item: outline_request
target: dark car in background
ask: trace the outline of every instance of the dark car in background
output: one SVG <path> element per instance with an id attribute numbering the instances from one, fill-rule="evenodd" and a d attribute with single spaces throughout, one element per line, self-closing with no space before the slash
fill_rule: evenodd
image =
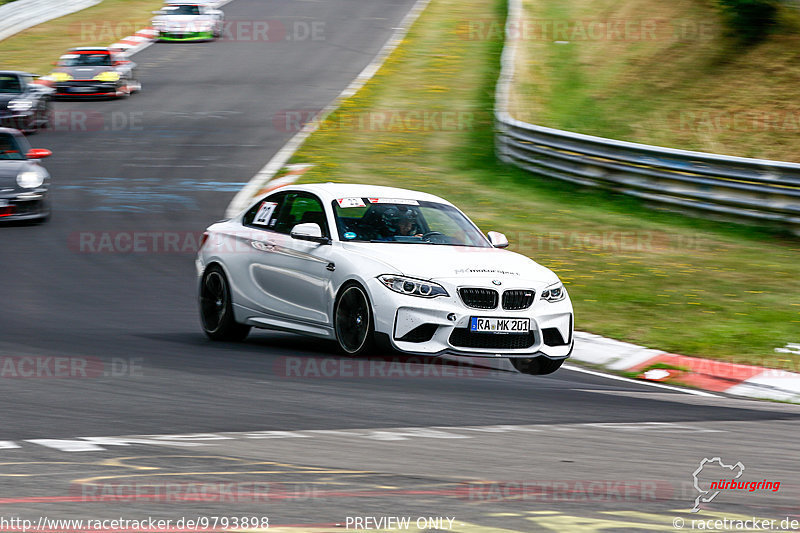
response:
<path id="1" fill-rule="evenodd" d="M 7 127 L 17 129 L 27 133 L 32 133 L 49 126 L 52 108 L 51 102 L 53 89 L 45 85 L 36 83 L 37 76 L 26 72 L 8 71 L 0 71 L 0 127 Z"/>
<path id="2" fill-rule="evenodd" d="M 141 86 L 136 77 L 135 70 L 136 64 L 129 60 L 124 55 L 109 48 L 94 47 L 90 48 L 72 48 L 60 58 L 55 69 L 48 77 L 55 87 L 57 97 L 81 98 L 86 97 L 124 97 L 140 90 Z"/>
<path id="3" fill-rule="evenodd" d="M 40 164 L 39 159 L 50 156 L 51 152 L 45 149 L 32 149 L 24 135 L 16 129 L 0 128 L 0 221 L 42 220 L 47 218 L 50 213 L 47 195 L 50 183 L 50 176 L 46 169 Z"/>

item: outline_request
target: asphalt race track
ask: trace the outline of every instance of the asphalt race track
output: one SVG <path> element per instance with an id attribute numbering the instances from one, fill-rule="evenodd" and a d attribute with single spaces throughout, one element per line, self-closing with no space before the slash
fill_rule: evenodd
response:
<path id="1" fill-rule="evenodd" d="M 192 530 L 174 521 L 213 515 L 269 517 L 270 525 L 304 525 L 309 531 L 357 525 L 346 517 L 411 517 L 412 530 L 437 529 L 426 517 L 450 517 L 437 525 L 450 531 L 676 531 L 672 520 L 732 518 L 798 519 L 800 407 L 779 404 L 700 396 L 565 369 L 545 378 L 396 356 L 357 361 L 337 357 L 328 343 L 257 330 L 242 344 L 211 343 L 201 332 L 196 307 L 194 259 L 197 234 L 221 216 L 233 196 L 294 133 L 282 116 L 304 116 L 325 106 L 366 66 L 410 8 L 412 0 L 236 0 L 224 7 L 229 21 L 271 21 L 277 29 L 267 41 L 248 39 L 190 44 L 156 44 L 135 56 L 144 92 L 122 101 L 56 103 L 59 123 L 54 130 L 30 138 L 34 146 L 55 151 L 44 163 L 53 176 L 53 217 L 47 224 L 0 226 L 0 346 L 3 407 L 0 413 L 0 531 L 8 517 L 97 519 L 154 517 L 173 520 L 170 530 Z M 705 457 L 746 466 L 741 480 L 780 480 L 780 491 L 723 491 L 697 515 L 688 513 L 697 494 L 691 476 Z M 709 480 L 730 479 L 731 471 L 715 471 Z M 77 526 L 52 530 L 88 530 Z"/>

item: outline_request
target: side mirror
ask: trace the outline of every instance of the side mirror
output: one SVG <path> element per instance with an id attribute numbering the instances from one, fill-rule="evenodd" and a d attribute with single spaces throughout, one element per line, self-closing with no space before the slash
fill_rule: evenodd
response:
<path id="1" fill-rule="evenodd" d="M 330 244 L 330 239 L 322 236 L 322 231 L 319 225 L 315 223 L 302 223 L 294 226 L 290 233 L 291 237 L 295 239 L 316 242 L 322 244 Z"/>
<path id="2" fill-rule="evenodd" d="M 505 248 L 509 246 L 509 242 L 507 238 L 503 233 L 493 231 L 487 232 L 487 235 L 489 240 L 493 247 L 498 248 Z"/>
<path id="3" fill-rule="evenodd" d="M 25 155 L 29 159 L 40 159 L 48 157 L 52 155 L 52 151 L 45 149 L 40 149 L 32 149 Z"/>

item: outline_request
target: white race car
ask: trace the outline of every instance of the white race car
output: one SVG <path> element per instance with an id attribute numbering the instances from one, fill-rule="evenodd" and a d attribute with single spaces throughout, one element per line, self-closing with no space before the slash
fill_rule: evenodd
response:
<path id="1" fill-rule="evenodd" d="M 212 340 L 243 340 L 252 327 L 288 331 L 334 340 L 345 355 L 367 354 L 376 343 L 407 353 L 435 356 L 444 354 L 509 358 L 518 370 L 533 374 L 547 374 L 556 371 L 573 350 L 573 308 L 567 292 L 555 273 L 522 255 L 501 249 L 509 244 L 504 235 L 492 231 L 486 237 L 461 211 L 445 200 L 429 194 L 387 187 L 327 183 L 284 187 L 259 200 L 235 218 L 211 225 L 205 233 L 196 263 L 199 280 L 199 305 L 203 330 Z"/>
<path id="2" fill-rule="evenodd" d="M 170 1 L 160 10 L 153 13 L 157 15 L 152 21 L 153 29 L 158 32 L 158 39 L 164 41 L 188 41 L 211 40 L 221 36 L 224 23 L 224 14 L 221 10 L 215 9 L 201 2 Z"/>

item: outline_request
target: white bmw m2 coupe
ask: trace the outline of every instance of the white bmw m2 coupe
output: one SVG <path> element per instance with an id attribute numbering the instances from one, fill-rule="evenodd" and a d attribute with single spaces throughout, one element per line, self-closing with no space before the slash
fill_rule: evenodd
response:
<path id="1" fill-rule="evenodd" d="M 503 249 L 509 244 L 504 235 L 491 231 L 485 236 L 458 208 L 441 198 L 420 192 L 376 186 L 325 183 L 284 187 L 259 200 L 236 217 L 208 227 L 196 262 L 199 281 L 199 303 L 202 327 L 211 340 L 243 340 L 252 327 L 286 331 L 335 340 L 344 354 L 359 355 L 369 352 L 377 343 L 405 353 L 433 356 L 446 354 L 508 358 L 518 370 L 533 374 L 551 374 L 570 356 L 573 345 L 573 310 L 569 295 L 555 273 L 526 257 Z"/>

